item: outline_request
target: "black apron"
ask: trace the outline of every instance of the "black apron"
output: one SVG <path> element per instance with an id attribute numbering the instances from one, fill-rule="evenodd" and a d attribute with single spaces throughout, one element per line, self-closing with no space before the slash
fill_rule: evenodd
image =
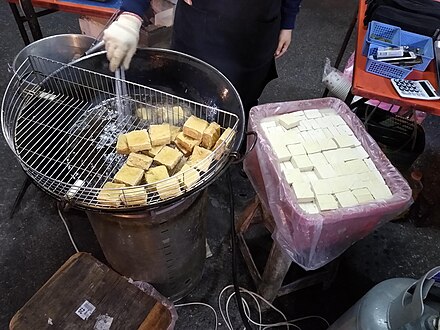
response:
<path id="1" fill-rule="evenodd" d="M 278 42 L 280 27 L 281 0 L 193 0 L 193 6 L 188 5 L 183 0 L 179 0 L 176 7 L 173 36 L 171 48 L 192 55 L 212 65 L 222 72 L 232 83 L 236 88 L 240 95 L 246 112 L 256 104 L 264 88 L 269 81 L 277 77 L 274 55 Z"/>

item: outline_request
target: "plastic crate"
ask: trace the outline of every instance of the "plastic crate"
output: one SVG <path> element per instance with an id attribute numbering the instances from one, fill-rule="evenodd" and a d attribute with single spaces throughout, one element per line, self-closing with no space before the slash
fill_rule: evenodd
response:
<path id="1" fill-rule="evenodd" d="M 377 49 L 382 46 L 373 45 L 372 43 L 369 48 L 367 56 L 366 71 L 373 74 L 379 75 L 384 77 L 391 78 L 403 79 L 407 77 L 412 71 L 411 69 L 406 69 L 406 68 L 393 65 L 375 60 L 371 57 L 377 54 Z"/>
<path id="2" fill-rule="evenodd" d="M 413 69 L 421 71 L 425 71 L 431 61 L 434 57 L 434 51 L 432 38 L 425 36 L 409 32 L 403 31 L 401 33 L 401 45 L 408 46 L 412 49 L 419 48 L 422 55 L 423 62 L 414 66 Z"/>
<path id="3" fill-rule="evenodd" d="M 369 23 L 363 47 L 363 55 L 365 56 L 367 55 L 370 44 L 373 44 L 385 46 L 397 46 L 401 45 L 401 28 L 395 26 L 382 23 L 375 21 Z"/>

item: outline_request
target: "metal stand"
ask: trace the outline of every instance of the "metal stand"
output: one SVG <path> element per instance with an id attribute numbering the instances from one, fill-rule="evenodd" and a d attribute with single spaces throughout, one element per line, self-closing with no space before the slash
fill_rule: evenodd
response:
<path id="1" fill-rule="evenodd" d="M 275 225 L 273 218 L 263 207 L 257 195 L 254 200 L 249 204 L 236 223 L 236 229 L 239 240 L 239 246 L 246 264 L 253 280 L 257 288 L 258 293 L 271 303 L 277 297 L 314 285 L 321 283 L 328 285 L 333 279 L 336 274 L 338 266 L 338 261 L 333 262 L 317 271 L 311 272 L 305 276 L 298 273 L 294 274 L 295 280 L 289 283 L 282 285 L 290 266 L 294 267 L 297 265 L 292 265 L 292 260 L 274 240 L 273 244 L 262 275 L 258 270 L 244 236 L 251 224 L 255 222 L 258 213 L 261 213 L 262 222 L 269 232 L 273 232 Z"/>
<path id="2" fill-rule="evenodd" d="M 35 11 L 33 6 L 31 0 L 20 0 L 20 6 L 23 12 L 24 16 L 20 14 L 17 4 L 10 2 L 9 4 L 22 38 L 25 44 L 26 45 L 30 44 L 30 40 L 28 34 L 25 27 L 25 23 L 28 23 L 29 29 L 31 33 L 34 42 L 35 41 L 42 38 L 42 32 L 39 23 L 38 18 L 55 12 L 58 10 L 50 9 L 42 10 L 38 12 Z"/>
<path id="3" fill-rule="evenodd" d="M 23 183 L 18 194 L 15 199 L 11 210 L 9 216 L 10 219 L 12 219 L 17 209 L 27 190 L 32 183 L 32 180 L 26 175 L 25 181 Z"/>

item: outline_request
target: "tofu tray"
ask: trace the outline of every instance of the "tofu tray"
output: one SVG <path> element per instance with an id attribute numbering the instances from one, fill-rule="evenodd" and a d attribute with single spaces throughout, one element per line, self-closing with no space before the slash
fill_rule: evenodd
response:
<path id="1" fill-rule="evenodd" d="M 120 97 L 116 92 L 116 78 L 39 57 L 30 56 L 22 65 L 9 83 L 2 105 L 2 127 L 7 142 L 19 160 L 23 168 L 36 184 L 55 198 L 79 208 L 104 210 L 135 209 L 162 205 L 193 192 L 211 180 L 228 164 L 239 120 L 238 116 L 223 110 L 187 100 L 152 88 L 125 81 L 126 93 Z M 53 72 L 49 76 L 40 72 Z M 122 105 L 124 112 L 118 111 Z"/>

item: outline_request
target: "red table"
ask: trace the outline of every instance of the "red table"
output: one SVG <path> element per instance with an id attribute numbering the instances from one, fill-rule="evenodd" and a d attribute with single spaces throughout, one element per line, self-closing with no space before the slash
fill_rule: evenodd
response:
<path id="1" fill-rule="evenodd" d="M 374 99 L 392 104 L 398 105 L 405 108 L 419 110 L 436 115 L 440 115 L 440 101 L 429 101 L 401 98 L 394 89 L 390 81 L 390 79 L 369 73 L 365 70 L 367 58 L 362 55 L 362 48 L 367 28 L 363 26 L 364 15 L 366 7 L 365 0 L 359 0 L 359 5 L 357 35 L 356 51 L 354 72 L 352 90 L 352 94 L 370 99 Z M 409 75 L 407 79 L 427 79 L 437 88 L 437 78 L 435 64 L 435 60 L 433 60 L 425 72 L 415 71 Z"/>

